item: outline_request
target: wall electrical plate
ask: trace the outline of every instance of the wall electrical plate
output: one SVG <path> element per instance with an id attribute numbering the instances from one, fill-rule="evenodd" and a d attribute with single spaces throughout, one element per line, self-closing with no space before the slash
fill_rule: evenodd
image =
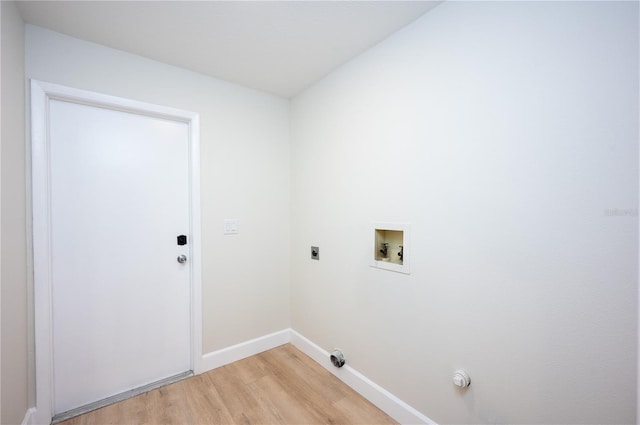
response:
<path id="1" fill-rule="evenodd" d="M 311 259 L 315 260 L 319 260 L 319 247 L 312 246 L 311 249 Z"/>
<path id="2" fill-rule="evenodd" d="M 239 232 L 239 219 L 224 219 L 224 232 L 222 232 L 226 235 L 234 234 L 238 234 Z"/>

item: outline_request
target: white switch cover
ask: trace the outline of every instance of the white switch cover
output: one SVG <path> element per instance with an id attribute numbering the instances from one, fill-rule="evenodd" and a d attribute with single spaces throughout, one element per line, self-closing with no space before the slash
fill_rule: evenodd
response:
<path id="1" fill-rule="evenodd" d="M 239 232 L 239 219 L 225 219 L 224 222 L 224 233 L 225 235 L 234 234 L 238 234 Z"/>

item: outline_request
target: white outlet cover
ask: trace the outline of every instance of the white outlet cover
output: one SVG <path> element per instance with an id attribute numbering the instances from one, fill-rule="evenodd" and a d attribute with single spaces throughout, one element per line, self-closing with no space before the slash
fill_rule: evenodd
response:
<path id="1" fill-rule="evenodd" d="M 227 235 L 234 234 L 238 234 L 239 232 L 239 219 L 224 219 L 224 234 Z"/>

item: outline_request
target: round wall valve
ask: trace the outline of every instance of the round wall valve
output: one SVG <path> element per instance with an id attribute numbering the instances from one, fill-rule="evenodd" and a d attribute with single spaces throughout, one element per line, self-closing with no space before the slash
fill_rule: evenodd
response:
<path id="1" fill-rule="evenodd" d="M 461 388 L 465 388 L 469 386 L 470 384 L 470 379 L 469 374 L 465 371 L 460 369 L 455 371 L 453 377 L 453 381 L 455 385 Z"/>
<path id="2" fill-rule="evenodd" d="M 344 355 L 340 350 L 336 349 L 330 354 L 330 359 L 333 365 L 338 368 L 342 367 L 345 363 L 346 362 L 344 356 Z"/>

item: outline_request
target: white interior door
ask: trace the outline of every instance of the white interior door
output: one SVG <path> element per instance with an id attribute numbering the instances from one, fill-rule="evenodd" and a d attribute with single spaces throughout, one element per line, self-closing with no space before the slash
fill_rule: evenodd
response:
<path id="1" fill-rule="evenodd" d="M 53 99 L 49 103 L 50 197 L 51 298 L 53 377 L 53 412 L 58 414 L 191 369 L 190 316 L 190 253 L 191 241 L 189 216 L 189 127 L 188 123 Z M 188 235 L 186 246 L 177 244 L 177 235 Z M 188 258 L 183 264 L 176 260 L 181 254 Z"/>

